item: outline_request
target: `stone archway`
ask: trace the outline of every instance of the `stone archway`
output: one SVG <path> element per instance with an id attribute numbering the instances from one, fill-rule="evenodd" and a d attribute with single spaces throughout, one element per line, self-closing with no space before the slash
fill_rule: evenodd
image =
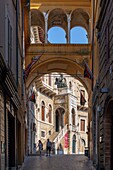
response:
<path id="1" fill-rule="evenodd" d="M 90 24 L 89 26 L 89 16 L 87 12 L 85 11 L 83 10 L 85 9 L 75 9 L 72 14 L 71 26 L 72 28 L 76 26 L 80 26 L 86 29 L 88 33 L 88 35 L 90 35 L 89 30 L 90 32 L 89 28 Z"/>
<path id="2" fill-rule="evenodd" d="M 111 98 L 107 98 L 106 102 L 105 103 L 105 107 L 104 122 L 104 136 L 105 144 L 104 148 L 105 148 L 104 152 L 105 156 L 105 161 L 104 163 L 105 169 L 109 169 L 112 170 L 113 168 L 113 99 Z M 103 139 L 100 140 L 103 141 Z"/>
<path id="3" fill-rule="evenodd" d="M 91 89 L 91 81 L 85 78 L 84 77 L 84 60 L 87 61 L 87 62 L 90 68 L 91 63 L 90 62 L 90 54 L 89 56 L 90 50 L 90 46 L 89 44 L 85 45 L 63 44 L 59 46 L 57 43 L 57 45 L 55 44 L 33 44 L 29 46 L 26 52 L 26 56 L 25 61 L 26 67 L 28 66 L 34 56 L 41 56 L 40 58 L 32 68 L 30 71 L 29 77 L 27 78 L 26 85 L 27 89 L 34 80 L 44 75 L 45 74 L 49 74 L 53 72 L 64 73 L 66 73 L 73 76 L 81 82 L 87 90 L 87 91 Z"/>
<path id="4" fill-rule="evenodd" d="M 58 132 L 64 127 L 64 114 L 65 110 L 62 108 L 57 108 L 55 112 L 55 123 L 56 129 L 55 127 L 57 133 Z"/>

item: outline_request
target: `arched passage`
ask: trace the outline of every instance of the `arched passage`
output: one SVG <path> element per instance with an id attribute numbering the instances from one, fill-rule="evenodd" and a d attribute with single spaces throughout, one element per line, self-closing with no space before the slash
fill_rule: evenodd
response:
<path id="1" fill-rule="evenodd" d="M 59 5 L 58 8 L 51 6 L 51 9 L 47 10 L 43 9 L 43 4 L 40 8 L 40 11 L 44 11 L 41 13 L 46 13 L 47 18 L 42 18 L 43 23 L 45 22 L 45 26 L 44 24 L 40 25 L 41 28 L 45 29 L 45 39 L 47 40 L 48 34 L 48 30 L 53 29 L 53 27 L 58 27 L 64 30 L 65 30 L 67 41 L 68 44 L 59 44 L 52 44 L 46 41 L 44 42 L 47 44 L 38 44 L 30 45 L 27 50 L 28 50 L 26 54 L 26 66 L 28 66 L 33 56 L 40 56 L 38 55 L 43 54 L 42 56 L 31 69 L 27 79 L 26 82 L 26 87 L 29 88 L 29 86 L 34 82 L 39 80 L 37 79 L 43 76 L 43 75 L 53 73 L 51 72 L 65 73 L 74 77 L 80 81 L 88 91 L 90 90 L 91 86 L 91 81 L 85 78 L 84 77 L 84 60 L 88 63 L 89 67 L 91 66 L 90 59 L 90 45 L 84 46 L 86 45 L 80 46 L 74 44 L 70 44 L 70 30 L 74 28 L 76 26 L 80 26 L 84 28 L 88 31 L 89 31 L 89 27 L 88 23 L 89 19 L 87 14 L 84 10 L 80 9 L 74 10 L 77 8 L 70 9 L 72 10 L 65 9 L 61 9 Z M 56 131 L 59 132 L 61 131 L 64 125 L 62 120 L 64 119 L 63 114 L 59 114 L 61 113 L 61 108 L 63 107 L 60 107 L 56 109 L 55 113 L 56 127 Z M 71 154 L 72 152 L 72 135 L 70 144 L 71 148 Z M 66 119 L 67 121 L 72 116 L 67 116 Z M 67 115 L 72 111 L 70 110 L 69 112 L 65 110 Z M 71 14 L 71 21 L 69 16 L 71 12 L 72 16 Z M 76 126 L 75 122 L 73 121 L 74 126 Z M 73 127 L 73 130 L 75 130 L 75 127 Z M 71 89 L 71 85 L 70 83 L 70 87 Z M 77 13 L 78 11 L 79 15 Z"/>
<path id="2" fill-rule="evenodd" d="M 48 55 L 44 55 L 40 58 L 42 59 L 34 65 L 30 71 L 29 78 L 27 78 L 26 85 L 28 88 L 32 82 L 36 79 L 44 75 L 45 74 L 49 74 L 53 72 L 64 73 L 68 73 L 66 74 L 71 75 L 78 79 L 84 86 L 87 90 L 91 88 L 91 84 L 90 86 L 91 81 L 90 81 L 86 78 L 84 78 L 84 66 L 83 59 L 79 60 L 80 64 L 70 56 L 70 57 L 63 55 L 62 57 L 57 55 L 56 56 Z M 29 61 L 29 57 L 28 56 L 27 62 Z"/>
<path id="3" fill-rule="evenodd" d="M 56 126 L 56 132 L 59 132 L 64 126 L 64 116 L 65 110 L 63 108 L 60 108 L 56 109 L 55 116 L 56 114 L 55 118 Z"/>

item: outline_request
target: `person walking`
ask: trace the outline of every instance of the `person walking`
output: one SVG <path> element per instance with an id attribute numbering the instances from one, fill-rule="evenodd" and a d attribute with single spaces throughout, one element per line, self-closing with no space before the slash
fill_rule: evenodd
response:
<path id="1" fill-rule="evenodd" d="M 47 139 L 46 148 L 46 156 L 48 156 L 48 153 L 50 157 L 51 147 L 51 143 L 49 139 Z"/>
<path id="2" fill-rule="evenodd" d="M 43 145 L 40 139 L 38 143 L 38 144 L 40 155 L 40 157 L 43 149 Z"/>

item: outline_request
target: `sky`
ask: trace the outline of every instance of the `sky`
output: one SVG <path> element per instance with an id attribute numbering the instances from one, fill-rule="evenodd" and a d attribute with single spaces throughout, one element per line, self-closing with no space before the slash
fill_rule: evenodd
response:
<path id="1" fill-rule="evenodd" d="M 74 27 L 71 31 L 70 35 L 71 37 L 71 43 L 82 44 L 86 44 L 88 43 L 87 34 L 86 30 L 84 28 L 80 27 Z M 48 35 L 48 39 L 50 43 L 66 43 L 65 32 L 62 28 L 58 27 L 53 27 L 49 30 Z"/>

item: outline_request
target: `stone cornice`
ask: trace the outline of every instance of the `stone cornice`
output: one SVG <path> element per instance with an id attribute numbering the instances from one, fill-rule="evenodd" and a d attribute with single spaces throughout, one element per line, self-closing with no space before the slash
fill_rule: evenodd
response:
<path id="1" fill-rule="evenodd" d="M 59 53 L 58 54 L 60 53 L 65 54 L 70 54 L 85 55 L 89 55 L 91 50 L 91 45 L 89 44 L 31 44 L 27 49 L 26 55 L 27 54 L 29 55 L 31 53 L 34 55 L 38 53 L 43 53 L 41 52 L 48 54 L 57 53 L 55 54 Z"/>

